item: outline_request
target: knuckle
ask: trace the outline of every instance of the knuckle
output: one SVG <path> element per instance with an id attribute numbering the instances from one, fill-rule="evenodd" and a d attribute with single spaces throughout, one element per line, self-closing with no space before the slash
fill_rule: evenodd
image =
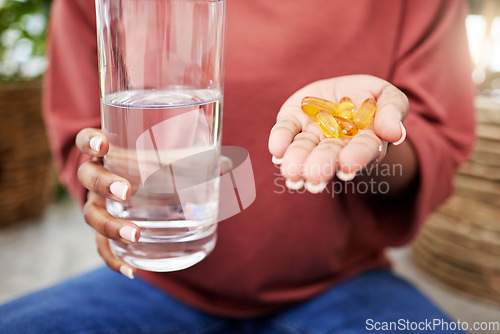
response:
<path id="1" fill-rule="evenodd" d="M 300 123 L 296 119 L 288 117 L 278 119 L 272 130 L 282 129 L 295 133 L 299 131 L 301 126 L 300 127 Z"/>
<path id="2" fill-rule="evenodd" d="M 88 202 L 86 202 L 83 207 L 83 209 L 82 209 L 85 222 L 89 225 L 91 225 L 91 223 L 93 216 L 93 211 L 94 207 L 92 203 Z"/>
<path id="3" fill-rule="evenodd" d="M 318 155 L 322 156 L 326 154 L 332 154 L 335 156 L 340 152 L 343 147 L 343 146 L 336 144 L 330 143 L 332 144 L 326 144 L 318 146 L 315 150 L 315 153 L 320 154 Z"/>
<path id="4" fill-rule="evenodd" d="M 337 148 L 339 149 L 344 147 L 347 144 L 345 142 L 339 139 L 335 138 L 324 138 L 318 145 L 318 149 L 320 147 L 324 147 Z"/>
<path id="5" fill-rule="evenodd" d="M 319 139 L 317 135 L 309 132 L 301 132 L 294 137 L 294 142 L 303 141 L 309 142 L 310 143 L 316 145 L 319 143 Z"/>
<path id="6" fill-rule="evenodd" d="M 282 126 L 287 128 L 293 131 L 293 132 L 297 132 L 300 131 L 301 126 L 299 122 L 293 119 L 286 119 L 282 121 Z"/>
<path id="7" fill-rule="evenodd" d="M 316 143 L 313 142 L 309 140 L 307 140 L 301 139 L 303 140 L 298 140 L 293 142 L 289 147 L 285 153 L 284 159 L 285 158 L 287 158 L 287 154 L 288 152 L 288 155 L 292 154 L 293 155 L 306 153 L 310 152 L 316 147 Z"/>
<path id="8" fill-rule="evenodd" d="M 95 190 L 99 189 L 103 180 L 103 178 L 101 174 L 97 173 L 92 176 L 92 187 L 94 187 L 90 190 Z"/>
<path id="9" fill-rule="evenodd" d="M 112 237 L 115 235 L 117 235 L 115 225 L 111 217 L 107 217 L 103 220 L 102 231 L 103 235 L 107 237 Z"/>
<path id="10" fill-rule="evenodd" d="M 78 180 L 82 183 L 83 183 L 82 181 L 84 180 L 85 174 L 86 169 L 88 165 L 88 162 L 85 162 L 79 166 L 77 170 L 77 174 Z"/>

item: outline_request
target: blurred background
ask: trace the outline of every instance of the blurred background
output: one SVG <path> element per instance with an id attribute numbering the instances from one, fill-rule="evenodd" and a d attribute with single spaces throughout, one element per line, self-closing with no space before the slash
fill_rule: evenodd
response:
<path id="1" fill-rule="evenodd" d="M 40 105 L 41 78 L 48 64 L 44 56 L 46 31 L 51 0 L 0 0 L 0 303 L 41 288 L 102 265 L 96 251 L 93 232 L 84 222 L 80 209 L 65 193 L 56 178 L 41 114 Z M 414 244 L 408 247 L 388 250 L 388 254 L 394 262 L 396 272 L 415 284 L 453 318 L 472 323 L 476 321 L 500 321 L 500 0 L 469 0 L 470 13 L 466 21 L 471 56 L 474 70 L 471 74 L 477 88 L 476 108 L 478 139 L 468 163 L 461 167 L 455 181 L 456 193 L 429 220 Z M 498 333 L 495 331 L 483 331 L 480 333 Z"/>
<path id="2" fill-rule="evenodd" d="M 497 0 L 469 0 L 470 14 L 466 20 L 466 24 L 468 35 L 471 56 L 474 66 L 474 70 L 472 76 L 480 94 L 492 96 L 500 99 L 500 18 L 499 14 L 500 8 L 500 2 Z"/>

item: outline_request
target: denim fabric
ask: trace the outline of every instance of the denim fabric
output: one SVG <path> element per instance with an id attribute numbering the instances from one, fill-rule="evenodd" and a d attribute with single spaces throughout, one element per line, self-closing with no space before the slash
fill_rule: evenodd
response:
<path id="1" fill-rule="evenodd" d="M 274 315 L 251 319 L 229 319 L 205 314 L 183 304 L 139 279 L 130 280 L 106 268 L 102 268 L 44 290 L 34 293 L 0 306 L 0 334 L 56 334 L 60 333 L 97 334 L 155 334 L 159 333 L 174 334 L 220 333 L 305 334 L 337 333 L 345 334 L 382 333 L 463 333 L 459 331 L 441 330 L 384 330 L 381 326 L 386 322 L 409 321 L 417 323 L 431 322 L 435 320 L 451 321 L 428 300 L 412 286 L 385 270 L 371 271 L 345 282 L 304 303 L 294 306 Z"/>

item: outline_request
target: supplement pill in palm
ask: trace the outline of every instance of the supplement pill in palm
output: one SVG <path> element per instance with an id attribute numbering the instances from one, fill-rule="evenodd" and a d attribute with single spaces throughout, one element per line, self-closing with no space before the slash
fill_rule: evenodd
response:
<path id="1" fill-rule="evenodd" d="M 332 115 L 328 111 L 320 110 L 316 115 L 316 121 L 322 131 L 326 137 L 331 138 L 340 138 L 341 134 L 341 130 L 339 125 Z"/>
<path id="2" fill-rule="evenodd" d="M 322 110 L 330 113 L 333 115 L 338 115 L 338 106 L 334 103 L 330 101 L 316 97 L 312 97 L 308 96 L 303 98 L 301 104 L 301 110 L 313 119 L 317 119 L 316 118 L 317 113 Z"/>
<path id="3" fill-rule="evenodd" d="M 353 121 L 356 123 L 359 128 L 364 129 L 370 122 L 373 118 L 377 109 L 376 103 L 375 99 L 371 98 L 367 98 L 363 103 L 357 111 L 354 116 L 354 117 Z"/>
<path id="4" fill-rule="evenodd" d="M 339 101 L 338 108 L 338 112 L 340 117 L 351 120 L 353 119 L 353 104 L 352 100 L 348 97 L 344 97 Z"/>
<path id="5" fill-rule="evenodd" d="M 338 124 L 339 124 L 341 132 L 343 136 L 351 137 L 357 134 L 358 130 L 358 126 L 352 121 L 348 119 L 346 119 L 342 117 L 337 116 L 333 116 L 333 117 Z"/>

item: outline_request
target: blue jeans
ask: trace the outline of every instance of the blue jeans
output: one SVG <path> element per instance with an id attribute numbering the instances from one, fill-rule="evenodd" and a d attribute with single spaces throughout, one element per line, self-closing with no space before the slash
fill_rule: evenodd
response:
<path id="1" fill-rule="evenodd" d="M 443 328 L 424 328 L 425 322 L 430 323 L 435 320 L 451 322 L 442 312 L 412 286 L 385 270 L 376 270 L 365 273 L 336 286 L 318 296 L 273 315 L 249 319 L 231 319 L 209 315 L 188 307 L 140 279 L 130 280 L 106 268 L 102 268 L 47 289 L 34 293 L 0 306 L 0 333 L 13 334 L 75 333 L 124 334 L 154 333 L 177 334 L 218 333 L 307 334 L 335 333 L 346 334 L 383 333 L 464 333 Z M 390 329 L 391 323 L 402 327 Z M 420 324 L 421 330 L 410 330 Z"/>

